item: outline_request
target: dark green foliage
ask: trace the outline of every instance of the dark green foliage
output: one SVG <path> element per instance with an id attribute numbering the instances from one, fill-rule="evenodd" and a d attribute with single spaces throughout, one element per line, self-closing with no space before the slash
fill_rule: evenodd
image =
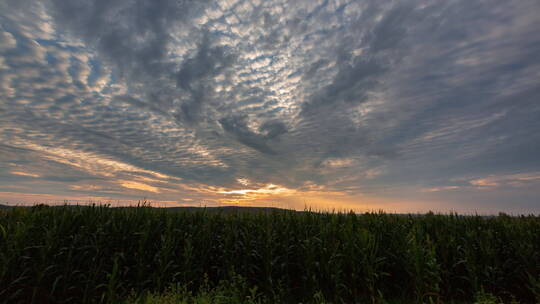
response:
<path id="1" fill-rule="evenodd" d="M 385 303 L 389 299 L 430 303 L 457 301 L 471 302 L 480 291 L 508 302 L 514 299 L 522 303 L 533 303 L 540 299 L 540 218 L 535 216 L 510 217 L 503 215 L 489 218 L 476 216 L 440 215 L 409 216 L 374 213 L 359 215 L 304 212 L 280 212 L 223 214 L 204 211 L 175 212 L 145 207 L 130 208 L 82 207 L 51 208 L 41 206 L 33 208 L 16 208 L 0 211 L 0 303 L 118 303 L 132 295 L 159 294 L 175 286 L 181 286 L 186 294 L 195 294 L 218 287 L 218 294 L 223 294 L 225 282 L 236 282 L 241 277 L 243 289 L 275 302 Z"/>

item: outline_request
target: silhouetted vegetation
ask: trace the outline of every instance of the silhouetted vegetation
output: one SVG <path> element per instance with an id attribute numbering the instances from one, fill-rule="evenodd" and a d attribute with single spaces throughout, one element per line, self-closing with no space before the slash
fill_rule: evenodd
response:
<path id="1" fill-rule="evenodd" d="M 142 303 L 372 303 L 438 303 L 461 302 L 494 303 L 498 301 L 528 303 L 540 302 L 540 218 L 536 216 L 513 217 L 505 215 L 490 217 L 428 214 L 420 216 L 409 216 L 374 213 L 358 215 L 351 213 L 277 212 L 243 212 L 231 213 L 209 212 L 203 209 L 196 211 L 170 211 L 145 207 L 124 208 L 92 207 L 49 208 L 40 206 L 33 208 L 13 208 L 0 211 L 0 302 L 7 303 L 117 303 L 124 301 Z"/>

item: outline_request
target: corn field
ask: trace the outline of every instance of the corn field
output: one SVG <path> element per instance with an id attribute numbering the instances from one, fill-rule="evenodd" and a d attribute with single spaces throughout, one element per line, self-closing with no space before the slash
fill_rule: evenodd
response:
<path id="1" fill-rule="evenodd" d="M 272 303 L 308 303 L 318 298 L 325 303 L 394 303 L 396 299 L 406 303 L 470 303 L 478 292 L 488 292 L 507 302 L 540 303 L 540 216 L 513 217 L 505 215 L 490 217 L 450 215 L 408 215 L 299 212 L 246 213 L 222 214 L 203 209 L 199 211 L 172 211 L 147 207 L 115 208 L 101 206 L 79 207 L 37 207 L 0 210 L 0 303 L 120 303 L 130 296 L 164 292 L 174 286 L 180 286 L 188 293 L 240 280 L 247 290 Z"/>

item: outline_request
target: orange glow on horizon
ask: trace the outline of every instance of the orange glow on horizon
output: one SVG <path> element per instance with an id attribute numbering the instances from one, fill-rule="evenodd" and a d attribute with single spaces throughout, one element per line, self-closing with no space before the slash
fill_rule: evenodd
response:
<path id="1" fill-rule="evenodd" d="M 179 188 L 169 187 L 160 188 L 154 185 L 128 180 L 121 180 L 114 183 L 118 188 L 108 187 L 103 188 L 99 185 L 74 184 L 68 188 L 72 191 L 80 191 L 80 193 L 59 193 L 53 194 L 27 193 L 18 189 L 11 192 L 0 192 L 0 203 L 29 205 L 40 203 L 56 205 L 61 204 L 109 204 L 113 206 L 133 206 L 142 201 L 148 201 L 150 206 L 159 207 L 193 206 L 198 207 L 240 206 L 263 207 L 273 207 L 286 209 L 337 212 L 346 212 L 353 211 L 359 213 L 377 211 L 381 210 L 390 213 L 420 213 L 429 211 L 489 214 L 494 214 L 490 207 L 472 208 L 466 205 L 454 204 L 442 201 L 426 200 L 409 200 L 397 197 L 377 197 L 359 193 L 339 192 L 330 190 L 321 185 L 307 184 L 303 188 L 291 189 L 282 185 L 249 183 L 249 187 L 237 189 L 211 186 L 200 184 L 176 184 Z M 425 193 L 437 192 L 442 189 L 427 189 Z M 124 189 L 139 190 L 133 193 Z M 98 191 L 94 194 L 87 193 Z"/>

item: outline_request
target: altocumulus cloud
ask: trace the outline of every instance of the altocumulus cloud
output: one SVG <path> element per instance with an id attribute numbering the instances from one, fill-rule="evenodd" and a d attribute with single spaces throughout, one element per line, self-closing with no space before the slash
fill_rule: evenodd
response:
<path id="1" fill-rule="evenodd" d="M 335 200 L 335 207 L 369 207 L 369 199 L 380 202 L 404 200 L 423 204 L 389 204 L 395 211 L 421 209 L 538 212 L 540 152 L 540 37 L 535 33 L 540 26 L 540 4 L 537 0 L 453 1 L 295 1 L 223 0 L 219 1 L 181 0 L 72 0 L 5 0 L 0 3 L 0 194 L 5 200 L 29 194 L 71 198 L 122 199 L 152 198 L 157 201 L 191 204 L 234 202 L 267 204 L 271 201 L 298 202 L 292 198 L 320 196 Z"/>

